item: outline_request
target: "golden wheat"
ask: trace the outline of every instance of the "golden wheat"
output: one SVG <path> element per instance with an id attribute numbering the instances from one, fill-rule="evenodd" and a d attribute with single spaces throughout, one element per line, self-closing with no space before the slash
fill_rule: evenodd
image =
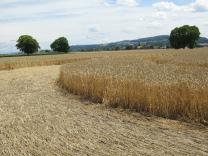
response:
<path id="1" fill-rule="evenodd" d="M 11 69 L 13 69 L 25 67 L 42 66 L 51 65 L 58 65 L 63 64 L 80 61 L 92 59 L 96 59 L 106 57 L 112 57 L 118 55 L 124 55 L 127 53 L 125 52 L 119 51 L 121 52 L 90 52 L 82 53 L 80 52 L 67 54 L 61 55 L 51 55 L 33 56 L 15 57 L 0 58 L 0 70 Z"/>
<path id="2" fill-rule="evenodd" d="M 158 51 L 143 51 L 135 53 L 130 53 L 119 57 L 119 55 L 113 58 L 107 58 L 100 60 L 86 61 L 64 65 L 61 69 L 60 76 L 60 81 L 63 87 L 72 93 L 80 95 L 91 100 L 115 107 L 120 107 L 134 109 L 141 111 L 149 112 L 154 115 L 175 119 L 180 118 L 186 119 L 194 121 L 207 122 L 208 120 L 208 69 L 203 67 L 197 66 L 197 62 L 194 66 L 187 66 L 175 65 L 172 63 L 158 64 L 157 59 L 169 60 L 170 58 L 174 60 L 181 56 L 186 55 L 190 57 L 189 61 L 200 62 L 201 49 L 197 49 L 191 52 L 191 50 L 179 51 L 170 50 L 164 51 L 156 50 Z M 203 54 L 207 56 L 207 52 L 203 50 Z M 154 58 L 153 61 L 146 58 Z M 180 57 L 184 59 L 188 57 Z M 200 52 L 194 54 L 193 52 Z"/>
<path id="3" fill-rule="evenodd" d="M 199 49 L 186 51 L 183 52 L 179 55 L 174 56 L 176 57 L 169 57 L 157 59 L 154 61 L 160 64 L 165 64 L 165 63 L 178 65 L 183 66 L 193 66 L 208 67 L 208 49 L 206 48 L 205 48 L 200 49 L 200 52 Z"/>
<path id="4" fill-rule="evenodd" d="M 208 73 L 207 69 L 208 57 L 208 51 L 207 47 L 202 49 L 187 50 L 144 50 L 128 51 L 106 52 L 77 53 L 62 55 L 36 56 L 8 58 L 0 58 L 0 70 L 11 69 L 26 67 L 52 65 L 57 65 L 71 63 L 61 68 L 60 79 L 62 86 L 71 92 L 92 100 L 96 102 L 104 103 L 109 106 L 135 109 L 138 111 L 144 111 L 149 112 L 155 115 L 171 118 L 179 118 L 190 119 L 193 121 L 208 121 Z"/>
<path id="5" fill-rule="evenodd" d="M 138 55 L 138 54 L 145 57 L 149 56 L 152 57 L 158 57 L 158 55 L 157 50 L 146 50 L 144 51 L 140 50 L 136 50 L 134 51 L 115 51 L 111 52 L 107 51 L 103 52 L 79 52 L 61 55 L 50 55 L 34 56 L 14 57 L 12 57 L 0 58 L 0 70 L 11 69 L 13 69 L 25 67 L 39 66 L 52 65 L 57 65 L 69 63 L 78 61 L 95 59 L 102 58 L 121 57 L 125 57 L 129 56 Z M 169 56 L 179 52 L 173 51 L 167 53 L 166 50 L 161 51 L 160 49 L 160 53 L 159 56 Z"/>

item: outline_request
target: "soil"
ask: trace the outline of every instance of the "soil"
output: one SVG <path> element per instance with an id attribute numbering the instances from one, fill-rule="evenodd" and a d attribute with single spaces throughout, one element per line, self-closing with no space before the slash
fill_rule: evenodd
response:
<path id="1" fill-rule="evenodd" d="M 0 71 L 0 155 L 208 155 L 208 127 L 200 124 L 192 124 L 183 122 L 144 115 L 140 113 L 135 113 L 127 110 L 108 108 L 100 104 L 96 104 L 85 100 L 81 100 L 78 96 L 72 95 L 63 91 L 57 84 L 59 75 L 59 70 L 60 66 L 42 66 L 40 67 L 35 67 L 18 69 L 14 70 Z"/>

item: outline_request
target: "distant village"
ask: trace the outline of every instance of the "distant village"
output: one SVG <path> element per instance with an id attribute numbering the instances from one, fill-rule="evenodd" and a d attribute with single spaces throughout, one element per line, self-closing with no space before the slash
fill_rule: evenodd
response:
<path id="1" fill-rule="evenodd" d="M 73 49 L 70 51 L 75 52 L 82 52 L 99 51 L 110 51 L 127 50 L 135 50 L 152 49 L 168 49 L 172 48 L 171 45 L 157 45 L 143 44 L 143 45 L 139 43 L 138 45 L 130 44 L 129 44 L 125 46 L 123 45 L 114 47 L 110 45 L 106 44 L 108 45 L 93 48 L 89 47 L 88 49 L 88 47 L 84 48 L 78 48 L 75 50 Z M 196 46 L 199 47 L 208 47 L 208 43 L 200 43 Z"/>
<path id="2" fill-rule="evenodd" d="M 99 51 L 110 51 L 127 50 L 135 50 L 152 49 L 168 49 L 173 48 L 169 45 L 160 46 L 146 45 L 136 45 L 136 46 L 132 44 L 128 44 L 130 45 L 123 46 L 119 46 L 115 47 L 109 46 L 108 45 L 102 46 L 99 48 L 78 48 L 75 50 L 73 49 L 69 51 L 74 52 L 82 52 Z M 200 43 L 196 46 L 199 47 L 208 47 L 208 43 Z M 51 50 L 41 50 L 40 52 L 42 53 L 47 52 L 54 52 Z"/>

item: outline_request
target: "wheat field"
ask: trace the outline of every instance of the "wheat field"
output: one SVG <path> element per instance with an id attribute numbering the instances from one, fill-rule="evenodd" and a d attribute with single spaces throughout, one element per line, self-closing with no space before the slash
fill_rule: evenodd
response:
<path id="1" fill-rule="evenodd" d="M 118 108 L 116 109 L 110 107 L 106 108 L 105 105 L 97 104 L 93 103 L 88 100 L 82 100 L 79 96 L 75 96 L 66 92 L 57 85 L 59 75 L 60 65 L 55 66 L 45 66 L 33 67 L 11 70 L 0 71 L 0 155 L 7 156 L 25 155 L 29 156 L 56 155 L 70 156 L 91 155 L 173 155 L 207 155 L 208 139 L 208 127 L 199 123 L 194 124 L 152 116 L 147 116 L 142 113 L 138 113 Z"/>
<path id="2" fill-rule="evenodd" d="M 4 57 L 0 58 L 0 71 L 3 70 L 14 69 L 28 67 L 40 66 L 57 65 L 61 65 L 63 64 L 75 62 L 87 60 L 104 58 L 121 57 L 129 56 L 138 55 L 138 54 L 149 59 L 154 59 L 155 57 L 159 58 L 158 57 L 170 55 L 177 55 L 177 51 L 171 51 L 167 53 L 167 51 L 165 50 L 143 50 L 139 51 L 133 50 L 135 51 L 112 51 L 90 52 L 79 52 L 67 54 L 55 55 L 50 55 L 32 56 L 12 57 Z"/>
<path id="3" fill-rule="evenodd" d="M 63 87 L 71 93 L 79 95 L 87 99 L 113 107 L 118 107 L 135 110 L 139 112 L 147 112 L 154 115 L 174 119 L 182 119 L 188 121 L 195 121 L 204 123 L 208 123 L 208 65 L 208 48 L 203 49 L 187 50 L 150 50 L 121 52 L 121 54 L 101 59 L 78 62 L 67 64 L 62 67 L 60 71 L 60 81 Z"/>
<path id="4" fill-rule="evenodd" d="M 14 69 L 28 67 L 41 66 L 56 65 L 60 65 L 68 63 L 76 62 L 86 60 L 96 59 L 103 58 L 108 58 L 113 57 L 119 55 L 119 56 L 129 54 L 125 51 L 120 51 L 116 52 L 80 52 L 67 54 L 57 55 L 50 55 L 34 56 L 30 56 L 14 57 L 10 57 L 0 58 L 0 71 L 3 70 Z M 131 52 L 132 54 L 137 53 L 136 50 L 135 52 Z"/>
<path id="5" fill-rule="evenodd" d="M 207 120 L 208 122 L 208 99 L 207 95 L 208 91 L 208 86 L 207 49 L 199 49 L 187 50 L 144 50 L 109 52 L 79 53 L 51 56 L 20 57 L 16 58 L 0 58 L 0 66 L 2 71 L 0 71 L 0 134 L 0 155 L 139 155 L 207 155 L 208 135 Z M 83 101 L 80 96 L 87 99 Z M 61 66 L 55 64 L 66 64 Z M 75 97 L 73 94 L 81 95 Z M 189 122 L 180 122 L 185 120 Z M 91 101 L 98 102 L 96 104 Z M 192 121 L 197 123 L 192 124 Z"/>
<path id="6" fill-rule="evenodd" d="M 31 56 L 8 58 L 0 58 L 0 70 L 12 69 L 37 66 L 58 65 L 64 64 L 60 70 L 60 82 L 63 87 L 71 93 L 79 95 L 87 99 L 113 107 L 119 107 L 127 109 L 132 109 L 138 111 L 147 112 L 154 115 L 174 119 L 183 119 L 191 121 L 196 121 L 204 123 L 208 123 L 208 49 L 205 48 L 191 50 L 187 49 L 175 50 L 171 49 L 167 50 L 139 50 L 127 51 L 105 52 L 97 52 L 75 53 L 60 55 L 38 56 Z"/>

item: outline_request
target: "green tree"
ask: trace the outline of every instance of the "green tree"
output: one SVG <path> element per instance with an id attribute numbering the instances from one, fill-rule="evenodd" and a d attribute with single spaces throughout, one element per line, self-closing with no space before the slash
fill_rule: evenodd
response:
<path id="1" fill-rule="evenodd" d="M 40 49 L 39 43 L 34 39 L 30 36 L 28 35 L 22 35 L 22 37 L 21 35 L 17 41 L 16 48 L 23 52 L 28 54 L 29 57 L 29 54 L 33 54 L 33 53 L 38 51 L 38 49 Z"/>
<path id="2" fill-rule="evenodd" d="M 132 45 L 127 45 L 126 48 L 126 50 L 133 50 L 134 48 L 134 46 Z"/>
<path id="3" fill-rule="evenodd" d="M 115 49 L 117 51 L 121 49 L 118 45 Z"/>
<path id="4" fill-rule="evenodd" d="M 187 46 L 191 49 L 192 49 L 197 45 L 197 41 L 195 40 L 198 40 L 200 36 L 200 33 L 198 27 L 194 26 L 185 25 L 183 26 L 178 28 L 177 26 L 173 31 L 172 29 L 169 40 L 171 44 L 172 47 L 176 49 L 178 49 L 183 48 L 183 49 Z"/>
<path id="5" fill-rule="evenodd" d="M 61 37 L 57 39 L 56 39 L 50 46 L 53 51 L 63 52 L 67 53 L 68 51 L 69 53 L 70 47 L 68 43 L 68 41 L 65 37 Z"/>

